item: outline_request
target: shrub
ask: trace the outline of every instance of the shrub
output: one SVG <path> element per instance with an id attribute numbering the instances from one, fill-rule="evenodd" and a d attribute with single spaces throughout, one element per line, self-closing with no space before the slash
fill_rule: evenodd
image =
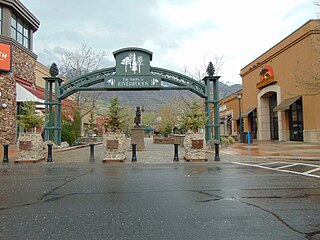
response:
<path id="1" fill-rule="evenodd" d="M 72 121 L 65 119 L 62 120 L 61 136 L 61 140 L 69 143 L 69 145 L 74 145 L 76 138 L 74 131 L 74 126 Z"/>
<path id="2" fill-rule="evenodd" d="M 229 136 L 228 139 L 229 144 L 234 144 L 235 142 L 234 138 L 231 136 Z"/>

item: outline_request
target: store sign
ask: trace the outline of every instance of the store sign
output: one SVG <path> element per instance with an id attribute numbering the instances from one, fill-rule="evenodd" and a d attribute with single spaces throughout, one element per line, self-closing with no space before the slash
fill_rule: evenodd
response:
<path id="1" fill-rule="evenodd" d="M 11 45 L 2 43 L 0 43 L 0 70 L 5 71 L 11 71 Z"/>
<path id="2" fill-rule="evenodd" d="M 261 89 L 269 85 L 277 82 L 274 78 L 274 72 L 272 67 L 270 66 L 265 66 L 261 71 L 259 75 L 260 77 L 260 82 L 256 84 L 256 87 L 259 89 Z"/>
<path id="3" fill-rule="evenodd" d="M 113 53 L 115 57 L 116 61 L 116 74 L 107 81 L 109 87 L 120 89 L 133 89 L 137 88 L 140 89 L 159 88 L 161 85 L 161 79 L 157 76 L 150 75 L 150 62 L 152 59 L 152 53 L 144 49 L 138 48 L 124 48 L 126 49 L 121 49 Z"/>

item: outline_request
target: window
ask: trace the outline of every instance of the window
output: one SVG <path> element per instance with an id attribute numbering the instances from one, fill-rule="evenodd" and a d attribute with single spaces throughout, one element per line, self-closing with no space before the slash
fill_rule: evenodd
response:
<path id="1" fill-rule="evenodd" d="M 0 36 L 2 33 L 2 8 L 0 5 Z"/>
<path id="2" fill-rule="evenodd" d="M 27 48 L 30 48 L 30 31 L 28 26 L 19 18 L 14 14 L 12 14 L 11 19 L 11 37 L 14 38 L 18 42 Z"/>

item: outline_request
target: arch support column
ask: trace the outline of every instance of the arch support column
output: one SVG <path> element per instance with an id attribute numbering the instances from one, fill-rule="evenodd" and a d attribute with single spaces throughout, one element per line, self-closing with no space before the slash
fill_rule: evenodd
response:
<path id="1" fill-rule="evenodd" d="M 205 83 L 206 87 L 206 95 L 205 102 L 207 117 L 207 123 L 205 127 L 206 132 L 206 141 L 212 140 L 212 127 L 214 128 L 214 138 L 217 143 L 220 143 L 220 126 L 219 105 L 219 85 L 218 80 L 221 76 L 214 76 L 210 74 L 210 75 L 206 77 L 203 79 Z M 212 125 L 212 114 L 211 107 L 213 103 L 214 105 L 214 124 Z"/>
<path id="2" fill-rule="evenodd" d="M 55 144 L 60 145 L 61 143 L 61 101 L 59 98 L 59 89 L 61 85 L 62 81 L 62 79 L 58 77 L 46 77 L 44 78 L 45 82 L 45 117 L 46 119 L 44 131 L 44 140 L 47 141 L 49 140 L 54 142 Z M 55 94 L 53 94 L 53 87 L 55 87 Z"/>

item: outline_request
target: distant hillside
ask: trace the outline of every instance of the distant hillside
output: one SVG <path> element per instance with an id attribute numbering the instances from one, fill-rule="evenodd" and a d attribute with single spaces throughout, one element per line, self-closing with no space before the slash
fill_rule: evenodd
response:
<path id="1" fill-rule="evenodd" d="M 108 102 L 111 97 L 115 96 L 119 97 L 121 104 L 125 105 L 134 106 L 145 106 L 150 109 L 156 109 L 160 106 L 170 104 L 174 97 L 181 95 L 181 94 L 188 99 L 192 100 L 193 99 L 199 99 L 198 96 L 189 91 L 183 91 L 169 90 L 167 91 L 105 91 L 100 94 L 99 99 L 100 104 Z M 229 86 L 223 83 L 219 82 L 219 91 L 220 99 L 225 97 L 241 89 L 243 85 L 237 84 Z"/>

